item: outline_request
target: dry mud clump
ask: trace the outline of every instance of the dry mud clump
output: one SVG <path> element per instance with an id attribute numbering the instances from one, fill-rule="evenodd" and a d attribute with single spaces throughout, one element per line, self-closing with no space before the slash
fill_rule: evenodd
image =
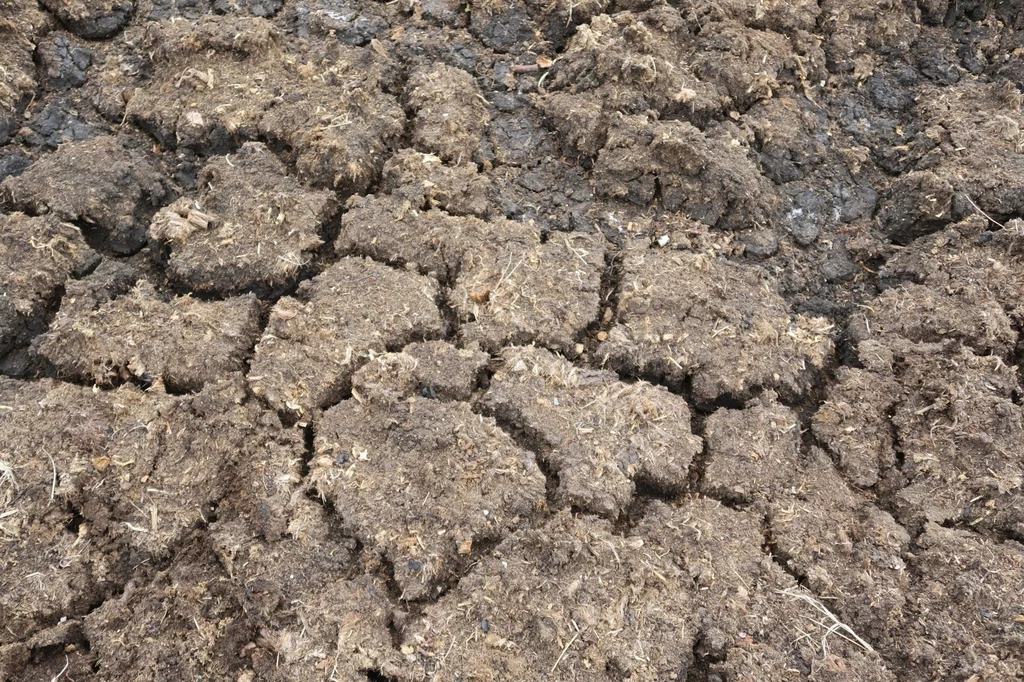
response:
<path id="1" fill-rule="evenodd" d="M 16 213 L 11 215 L 0 214 L 0 281 L 0 354 L 5 353 L 31 333 L 42 331 L 33 327 L 47 307 L 54 303 L 67 277 L 76 274 L 82 274 L 98 260 L 98 255 L 87 246 L 79 230 L 72 225 L 62 223 L 51 216 L 32 218 Z"/>
<path id="2" fill-rule="evenodd" d="M 418 361 L 412 356 L 404 353 L 382 355 L 355 374 L 352 398 L 328 410 L 318 424 L 311 479 L 319 495 L 331 501 L 352 533 L 368 548 L 390 563 L 404 600 L 436 596 L 441 581 L 451 578 L 457 560 L 493 543 L 515 528 L 528 524 L 545 506 L 545 480 L 531 453 L 522 449 L 490 419 L 480 418 L 465 402 L 444 402 L 409 393 Z"/>
<path id="3" fill-rule="evenodd" d="M 398 271 L 363 258 L 344 258 L 316 277 L 303 283 L 293 296 L 282 298 L 271 311 L 268 325 L 256 346 L 248 379 L 254 393 L 266 399 L 273 408 L 300 416 L 316 411 L 341 397 L 356 369 L 374 356 L 416 340 L 443 335 L 445 324 L 437 307 L 438 287 L 434 280 L 414 273 Z"/>
<path id="4" fill-rule="evenodd" d="M 701 447 L 701 440 L 690 432 L 690 412 L 685 402 L 662 388 L 642 382 L 625 384 L 612 372 L 580 369 L 556 354 L 532 347 L 506 348 L 501 355 L 502 367 L 494 376 L 482 403 L 484 409 L 530 442 L 546 466 L 558 477 L 557 499 L 576 508 L 615 517 L 630 505 L 637 483 L 670 495 L 686 487 L 689 466 Z"/>
<path id="5" fill-rule="evenodd" d="M 62 145 L 59 150 L 21 175 L 6 179 L 0 187 L 16 207 L 36 214 L 48 212 L 65 221 L 79 221 L 83 227 L 95 231 L 97 244 L 118 254 L 131 254 L 144 245 L 146 229 L 150 218 L 157 208 L 171 198 L 171 190 L 165 178 L 142 153 L 127 151 L 115 137 L 105 136 L 91 140 Z"/>
<path id="6" fill-rule="evenodd" d="M 606 246 L 601 238 L 581 233 L 555 233 L 546 238 L 537 225 L 518 223 L 502 218 L 487 221 L 471 216 L 455 216 L 439 209 L 423 210 L 392 195 L 384 198 L 356 199 L 349 203 L 336 246 L 341 253 L 354 252 L 432 274 L 452 286 L 447 300 L 461 322 L 459 335 L 464 343 L 477 343 L 494 353 L 504 345 L 535 342 L 572 353 L 585 330 L 599 316 L 601 279 Z"/>
<path id="7" fill-rule="evenodd" d="M 330 192 L 309 190 L 287 174 L 284 164 L 261 143 L 247 143 L 239 152 L 211 160 L 200 172 L 196 197 L 184 197 L 157 213 L 149 230 L 150 237 L 166 244 L 169 251 L 168 276 L 198 292 L 233 293 L 248 290 L 278 290 L 292 283 L 308 271 L 313 252 L 323 243 L 319 232 L 336 211 L 336 201 Z"/>
<path id="8" fill-rule="evenodd" d="M 298 54 L 283 35 L 269 20 L 233 16 L 206 16 L 196 23 L 150 22 L 139 37 L 153 78 L 131 95 L 123 112 L 168 147 L 182 146 L 224 154 L 261 135 L 287 146 L 302 179 L 348 191 L 363 192 L 377 178 L 383 153 L 403 131 L 404 115 L 394 98 L 379 89 L 393 80 L 394 63 L 372 48 L 343 47 L 336 42 L 304 47 Z M 111 88 L 122 89 L 120 73 L 108 73 Z"/>
<path id="9" fill-rule="evenodd" d="M 56 625 L 59 619 L 80 616 L 124 586 L 141 563 L 154 562 L 171 555 L 189 531 L 212 518 L 229 489 L 243 492 L 220 511 L 232 508 L 250 523 L 253 532 L 272 533 L 297 478 L 303 443 L 298 436 L 281 430 L 276 417 L 245 401 L 241 381 L 237 378 L 209 386 L 193 397 L 176 397 L 126 386 L 108 393 L 51 381 L 26 382 L 4 379 L 0 386 L 1 419 L 6 437 L 0 449 L 3 556 L 3 611 L 7 626 L 0 643 L 17 643 L 23 635 L 11 635 L 15 626 L 25 635 Z M 45 432 L 34 428 L 42 419 L 52 425 Z"/>
<path id="10" fill-rule="evenodd" d="M 61 308 L 47 332 L 36 339 L 36 351 L 52 363 L 58 372 L 78 379 L 103 385 L 135 377 L 147 381 L 158 379 L 177 390 L 199 389 L 208 378 L 245 370 L 244 362 L 259 333 L 259 308 L 253 295 L 206 303 L 187 297 L 174 297 L 169 301 L 161 300 L 151 283 L 143 280 L 121 298 L 99 303 L 90 298 L 88 277 L 69 286 Z M 160 338 L 159 345 L 148 342 Z"/>
<path id="11" fill-rule="evenodd" d="M 816 371 L 822 369 L 831 351 L 828 320 L 790 312 L 771 277 L 757 269 L 716 258 L 712 253 L 695 254 L 683 251 L 647 249 L 642 245 L 628 250 L 623 257 L 619 307 L 606 339 L 596 351 L 602 362 L 620 371 L 662 377 L 674 383 L 690 378 L 697 398 L 711 401 L 722 396 L 743 398 L 758 388 L 774 388 L 792 396 L 801 396 L 809 387 Z"/>

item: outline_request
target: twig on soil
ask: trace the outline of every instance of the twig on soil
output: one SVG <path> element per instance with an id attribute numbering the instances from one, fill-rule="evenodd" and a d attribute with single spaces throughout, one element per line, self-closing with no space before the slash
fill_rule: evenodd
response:
<path id="1" fill-rule="evenodd" d="M 55 676 L 51 678 L 50 682 L 58 682 L 59 678 L 69 669 L 70 663 L 69 656 L 66 655 L 66 663 L 63 669 Z"/>
<path id="2" fill-rule="evenodd" d="M 52 476 L 51 491 L 50 495 L 49 504 L 52 505 L 54 501 L 57 482 L 57 472 L 54 460 L 50 454 L 46 453 L 47 456 L 50 461 L 52 469 Z"/>
<path id="3" fill-rule="evenodd" d="M 13 496 L 13 491 L 17 490 L 17 482 L 14 475 L 13 465 L 0 459 L 0 509 L 5 508 Z"/>
<path id="4" fill-rule="evenodd" d="M 972 206 L 984 217 L 994 224 L 1001 228 L 1005 228 L 1005 225 L 997 221 L 988 214 L 977 205 L 971 198 L 968 194 L 964 193 L 963 195 Z"/>
<path id="5" fill-rule="evenodd" d="M 821 639 L 821 643 L 823 655 L 828 656 L 827 639 L 829 635 L 836 634 L 860 646 L 868 653 L 874 653 L 873 647 L 857 635 L 854 630 L 842 622 L 818 600 L 808 595 L 797 592 L 795 588 L 788 588 L 784 590 L 776 590 L 777 593 L 808 603 L 817 611 L 831 620 L 832 624 L 826 626 L 825 622 L 812 621 L 825 628 L 826 632 Z M 841 631 L 845 631 L 851 637 L 846 637 Z"/>
<path id="6" fill-rule="evenodd" d="M 559 656 L 549 672 L 549 675 L 554 673 L 554 672 L 563 659 L 567 653 L 569 649 L 579 636 L 582 633 L 578 630 L 572 637 L 562 650 Z"/>

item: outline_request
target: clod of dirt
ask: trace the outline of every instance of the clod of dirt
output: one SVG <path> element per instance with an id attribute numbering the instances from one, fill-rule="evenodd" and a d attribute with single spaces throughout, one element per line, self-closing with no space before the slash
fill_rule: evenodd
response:
<path id="1" fill-rule="evenodd" d="M 403 132 L 404 113 L 395 99 L 381 90 L 394 85 L 397 68 L 379 45 L 362 48 L 345 47 L 335 40 L 305 45 L 306 57 L 300 60 L 290 53 L 282 35 L 270 22 L 257 18 L 208 16 L 195 23 L 161 23 L 148 26 L 143 43 L 154 76 L 135 91 L 127 105 L 126 114 L 168 147 L 184 146 L 208 152 L 226 153 L 259 136 L 285 146 L 303 179 L 347 192 L 365 192 L 377 177 L 386 152 Z M 114 72 L 106 76 L 115 82 L 120 75 Z"/>
<path id="2" fill-rule="evenodd" d="M 693 3 L 688 8 L 695 20 L 702 25 L 712 21 L 732 20 L 744 25 L 760 29 L 768 29 L 782 33 L 791 32 L 799 30 L 812 31 L 816 28 L 820 12 L 819 3 L 814 0 L 765 0 L 754 5 L 744 0 L 721 0 L 714 3 Z"/>
<path id="3" fill-rule="evenodd" d="M 43 6 L 50 10 L 67 29 L 83 38 L 95 40 L 111 37 L 127 24 L 133 11 L 133 6 L 131 0 L 40 0 Z"/>
<path id="4" fill-rule="evenodd" d="M 169 249 L 168 274 L 172 279 L 197 291 L 224 294 L 246 291 L 273 292 L 287 287 L 309 271 L 313 252 L 323 243 L 319 232 L 338 209 L 333 193 L 325 190 L 309 190 L 287 174 L 285 166 L 261 143 L 246 143 L 238 153 L 212 159 L 200 172 L 196 197 L 184 197 L 157 213 L 148 232 L 153 239 L 166 243 Z"/>
<path id="5" fill-rule="evenodd" d="M 771 550 L 790 572 L 801 577 L 806 586 L 864 636 L 876 641 L 894 632 L 909 584 L 902 556 L 909 548 L 910 536 L 893 518 L 848 487 L 827 456 L 816 447 L 805 455 L 801 455 L 799 425 L 795 413 L 764 396 L 741 410 L 720 410 L 709 417 L 705 428 L 709 454 L 703 486 L 711 495 L 737 503 L 750 504 L 754 511 L 766 513 Z"/>
<path id="6" fill-rule="evenodd" d="M 478 173 L 475 165 L 468 163 L 452 166 L 444 164 L 437 156 L 422 153 L 409 149 L 399 151 L 385 163 L 382 176 L 381 191 L 407 202 L 413 207 L 425 210 L 436 208 L 456 216 L 469 215 L 485 218 L 491 213 L 488 197 L 490 182 L 486 176 Z"/>
<path id="7" fill-rule="evenodd" d="M 611 368 L 638 376 L 658 376 L 677 383 L 691 376 L 694 394 L 700 399 L 711 401 L 724 396 L 747 398 L 757 388 L 773 388 L 786 395 L 801 396 L 810 386 L 816 371 L 821 369 L 832 355 L 831 326 L 825 319 L 804 315 L 791 315 L 785 302 L 777 292 L 775 281 L 758 268 L 715 258 L 713 254 L 649 249 L 642 243 L 624 251 L 619 305 L 607 340 L 598 347 L 597 356 Z"/>
<path id="8" fill-rule="evenodd" d="M 253 542 L 248 530 L 231 521 L 212 528 L 210 543 L 231 580 L 242 613 L 238 617 L 256 631 L 238 654 L 252 670 L 240 673 L 239 677 L 284 682 L 294 680 L 323 680 L 326 669 L 339 680 L 366 679 L 360 671 L 378 670 L 390 675 L 389 667 L 396 657 L 389 626 L 397 616 L 381 580 L 359 573 L 356 541 L 341 536 L 327 509 L 303 496 L 294 496 L 288 505 L 289 519 L 286 536 L 270 542 Z"/>
<path id="9" fill-rule="evenodd" d="M 759 515 L 730 509 L 709 498 L 686 499 L 677 507 L 655 501 L 633 533 L 653 555 L 669 557 L 687 571 L 695 584 L 698 619 L 694 652 L 711 680 L 821 680 L 855 682 L 868 679 L 892 682 L 896 679 L 877 655 L 866 650 L 870 645 L 860 634 L 821 610 L 826 605 L 816 594 L 797 586 L 795 581 L 761 551 L 762 538 Z"/>
<path id="10" fill-rule="evenodd" d="M 144 681 L 149 682 L 164 679 L 234 679 L 245 663 L 243 647 L 256 636 L 253 625 L 241 616 L 237 588 L 217 564 L 216 557 L 205 548 L 201 540 L 192 540 L 180 555 L 180 559 L 147 583 L 129 583 L 121 595 L 104 603 L 85 617 L 85 632 L 104 680 L 113 682 Z"/>
<path id="11" fill-rule="evenodd" d="M 62 89 L 81 86 L 86 82 L 86 72 L 92 61 L 92 52 L 78 44 L 64 32 L 54 32 L 47 35 L 36 47 L 36 57 L 43 72 L 43 81 L 49 88 Z"/>
<path id="12" fill-rule="evenodd" d="M 856 343 L 871 338 L 884 338 L 895 336 L 918 342 L 937 343 L 947 339 L 955 339 L 968 346 L 981 355 L 995 354 L 1005 359 L 1015 347 L 1018 339 L 1011 320 L 996 300 L 982 300 L 957 294 L 950 295 L 938 289 L 916 284 L 907 284 L 898 288 L 890 289 L 861 307 L 861 311 L 851 317 L 848 333 L 850 340 Z"/>
<path id="13" fill-rule="evenodd" d="M 489 120 L 486 103 L 474 78 L 465 71 L 438 62 L 430 66 L 415 69 L 410 75 L 407 87 L 409 104 L 414 112 L 412 127 L 412 141 L 417 148 L 435 154 L 444 160 L 457 165 L 471 162 L 480 146 L 484 130 Z"/>
<path id="14" fill-rule="evenodd" d="M 948 529 L 930 523 L 917 541 L 920 548 L 912 562 L 913 569 L 921 578 L 921 584 L 908 597 L 905 626 L 893 643 L 906 662 L 902 677 L 909 682 L 924 682 L 936 679 L 1012 680 L 1024 677 L 1024 646 L 1020 640 L 1024 611 L 1019 596 L 1024 586 L 1024 546 L 1012 541 L 996 544 L 968 531 Z"/>
<path id="15" fill-rule="evenodd" d="M 31 217 L 17 213 L 10 215 L 0 214 L 0 312 L 0 357 L 32 334 L 40 332 L 45 325 L 44 315 L 48 307 L 56 302 L 66 279 L 82 274 L 97 262 L 99 256 L 87 246 L 79 230 L 72 226 L 58 221 L 53 216 Z"/>
<path id="16" fill-rule="evenodd" d="M 375 4 L 366 5 L 354 0 L 301 0 L 295 4 L 289 3 L 287 19 L 294 24 L 296 34 L 301 37 L 314 36 L 335 38 L 345 45 L 362 46 L 389 30 L 392 21 L 402 21 L 396 14 L 401 11 L 397 2 L 395 6 Z"/>
<path id="17" fill-rule="evenodd" d="M 992 302 L 998 303 L 1018 328 L 1024 320 L 1024 303 L 1019 295 L 1024 288 L 1024 222 L 1010 220 L 1003 229 L 988 231 L 991 225 L 983 216 L 973 216 L 942 231 L 917 240 L 888 260 L 879 274 L 886 280 L 911 280 L 948 294 L 955 301 L 962 301 L 982 311 L 989 310 Z M 989 344 L 998 349 L 1005 337 L 1005 333 L 998 334 L 981 344 L 965 333 L 962 340 L 984 355 Z M 951 322 L 956 327 L 967 326 L 954 318 Z M 997 322 L 994 326 L 997 331 L 1002 325 Z"/>
<path id="18" fill-rule="evenodd" d="M 248 492 L 232 506 L 252 518 L 261 503 L 280 509 L 293 490 L 277 490 L 285 481 L 298 482 L 297 468 L 303 450 L 301 438 L 281 430 L 276 418 L 251 405 L 240 405 L 244 395 L 239 381 L 220 383 L 189 399 L 142 392 L 130 385 L 108 393 L 46 380 L 30 383 L 1 379 L 0 384 L 0 425 L 6 437 L 0 445 L 0 525 L 5 565 L 0 574 L 0 604 L 8 627 L 18 626 L 19 637 L 55 623 L 59 616 L 75 617 L 122 584 L 143 564 L 166 556 L 192 526 L 201 523 L 231 486 Z"/>
<path id="19" fill-rule="evenodd" d="M 895 243 L 906 244 L 923 235 L 939 230 L 952 220 L 952 207 L 954 188 L 948 181 L 930 171 L 914 171 L 895 179 L 883 196 L 877 218 L 884 234 Z"/>
<path id="20" fill-rule="evenodd" d="M 795 412 L 777 402 L 777 396 L 769 392 L 759 398 L 749 401 L 744 409 L 720 409 L 707 418 L 705 432 L 708 454 L 703 485 L 705 491 L 719 499 L 741 504 L 752 504 L 759 509 L 790 488 L 800 467 L 800 424 Z"/>
<path id="21" fill-rule="evenodd" d="M 420 211 L 411 200 L 390 196 L 384 197 L 352 197 L 348 202 L 341 221 L 341 230 L 335 244 L 336 251 L 340 254 L 358 253 L 385 262 L 401 265 L 437 276 L 441 281 L 450 282 L 456 276 L 464 252 L 482 241 L 487 233 L 489 223 L 472 217 L 450 215 L 442 210 Z M 500 222 L 502 228 L 510 223 Z"/>
<path id="22" fill-rule="evenodd" d="M 570 353 L 587 326 L 599 317 L 601 272 L 604 266 L 605 243 L 600 237 L 577 233 L 556 233 L 545 241 L 537 225 L 522 224 L 499 218 L 487 222 L 471 217 L 457 217 L 438 210 L 421 211 L 392 196 L 351 199 L 343 219 L 336 249 L 342 253 L 363 253 L 379 260 L 398 263 L 436 274 L 441 280 L 453 282 L 448 301 L 461 320 L 460 335 L 465 343 L 476 342 L 489 351 L 496 351 L 506 344 L 535 342 Z"/>
<path id="23" fill-rule="evenodd" d="M 690 27 L 676 8 L 665 5 L 640 13 L 626 11 L 594 16 L 588 23 L 578 27 L 545 85 L 552 92 L 566 91 L 585 95 L 576 98 L 580 103 L 593 102 L 609 113 L 617 111 L 631 115 L 653 109 L 665 116 L 683 111 L 688 119 L 703 125 L 727 106 L 726 94 L 698 78 L 689 65 L 692 61 L 679 53 L 689 56 L 693 52 Z M 565 100 L 551 108 L 541 104 L 548 115 L 555 117 L 555 125 L 570 138 L 585 139 L 588 135 L 578 128 L 584 121 L 573 121 Z M 601 116 L 606 126 L 609 119 Z"/>
<path id="24" fill-rule="evenodd" d="M 254 392 L 265 398 L 272 408 L 299 416 L 309 415 L 339 399 L 347 388 L 352 373 L 373 356 L 417 340 L 444 335 L 445 325 L 436 304 L 440 292 L 435 280 L 409 272 L 402 272 L 363 258 L 343 258 L 316 277 L 301 284 L 294 296 L 284 297 L 272 309 L 268 326 L 255 349 L 248 380 Z"/>
<path id="25" fill-rule="evenodd" d="M 540 528 L 516 532 L 478 562 L 450 593 L 424 611 L 424 617 L 405 633 L 402 649 L 413 668 L 401 680 L 431 678 L 439 682 L 486 677 L 532 681 L 581 678 L 601 682 L 625 679 L 685 679 L 691 660 L 695 614 L 690 577 L 673 559 L 649 548 L 642 538 L 616 536 L 607 522 L 562 511 Z"/>
<path id="26" fill-rule="evenodd" d="M 103 597 L 105 590 L 98 583 L 104 576 L 94 574 L 93 565 L 107 560 L 88 538 L 68 529 L 75 517 L 61 499 L 49 500 L 54 484 L 49 459 L 44 455 L 39 463 L 31 462 L 27 456 L 15 457 L 10 445 L 0 446 L 0 586 L 0 610 L 5 628 L 0 632 L 0 672 L 6 672 L 4 679 L 15 679 L 13 667 L 14 650 L 4 651 L 9 644 L 15 646 L 43 629 L 56 624 L 62 616 L 72 616 L 84 614 L 92 602 Z M 7 380 L 3 379 L 0 388 L 5 397 L 9 397 Z M 5 430 L 9 438 L 17 438 L 13 430 Z"/>
<path id="27" fill-rule="evenodd" d="M 157 138 L 164 147 L 173 148 L 179 145 L 200 148 L 209 153 L 224 153 L 234 150 L 243 140 L 256 138 L 258 121 L 273 99 L 273 91 L 265 87 L 268 74 L 284 67 L 268 63 L 274 56 L 281 63 L 278 46 L 280 35 L 267 20 L 231 16 L 219 17 L 205 16 L 195 22 L 156 22 L 146 25 L 142 38 L 147 69 L 155 76 L 146 86 L 131 93 L 124 114 Z M 124 75 L 114 66 L 109 73 L 105 70 L 98 75 L 125 89 L 119 81 Z M 233 82 L 245 87 L 228 87 Z"/>
<path id="28" fill-rule="evenodd" d="M 0 5 L 0 72 L 0 145 L 5 144 L 21 125 L 19 113 L 36 88 L 36 71 L 33 59 L 34 41 L 37 33 L 49 28 L 50 21 L 34 0 L 1 0 Z"/>
<path id="29" fill-rule="evenodd" d="M 214 12 L 221 15 L 232 14 L 249 14 L 256 17 L 272 17 L 279 11 L 283 4 L 283 0 L 213 0 L 212 7 Z"/>
<path id="30" fill-rule="evenodd" d="M 836 383 L 829 387 L 827 398 L 813 418 L 812 429 L 815 436 L 836 459 L 837 466 L 854 485 L 869 489 L 897 465 L 894 429 L 889 420 L 890 411 L 896 402 L 900 387 L 894 379 L 864 369 L 844 367 L 839 370 Z"/>
<path id="31" fill-rule="evenodd" d="M 364 193 L 378 179 L 383 163 L 404 132 L 405 114 L 395 98 L 383 91 L 396 87 L 398 67 L 378 42 L 366 48 L 344 48 L 331 40 L 319 62 L 310 62 L 297 68 L 298 75 L 282 74 L 282 88 L 289 89 L 288 96 L 276 100 L 260 121 L 259 132 L 270 139 L 284 143 L 289 149 L 300 177 L 317 185 L 331 187 L 345 193 Z M 289 85 L 297 81 L 299 86 Z"/>
<path id="32" fill-rule="evenodd" d="M 1024 171 L 1024 117 L 1020 110 L 1020 92 L 1011 86 L 1009 90 L 1000 84 L 964 81 L 948 87 L 925 85 L 916 99 L 917 104 L 915 113 L 938 146 L 917 162 L 918 169 L 928 169 L 959 193 L 967 195 L 954 206 L 960 215 L 970 215 L 979 209 L 997 218 L 1024 213 L 1024 191 L 1017 180 Z M 940 206 L 943 198 L 940 194 L 935 205 Z"/>
<path id="33" fill-rule="evenodd" d="M 920 25 L 917 21 L 920 3 L 884 0 L 866 0 L 854 3 L 843 0 L 823 0 L 820 4 L 821 13 L 818 23 L 828 31 L 823 47 L 828 59 L 829 70 L 834 73 L 848 73 L 858 76 L 865 73 L 870 74 L 882 54 L 892 58 L 905 58 L 920 34 Z"/>
<path id="34" fill-rule="evenodd" d="M 488 354 L 478 350 L 457 348 L 444 341 L 427 341 L 408 344 L 402 350 L 403 362 L 406 357 L 411 358 L 412 364 L 405 362 L 388 363 L 384 362 L 371 362 L 360 371 L 360 384 L 374 391 L 397 391 L 397 397 L 418 395 L 424 398 L 465 401 L 470 399 L 490 359 Z"/>
<path id="35" fill-rule="evenodd" d="M 252 654 L 252 668 L 256 679 L 272 682 L 319 682 L 327 671 L 335 679 L 355 682 L 367 679 L 367 673 L 374 672 L 390 677 L 394 675 L 397 657 L 389 628 L 395 610 L 388 601 L 386 587 L 367 575 L 351 580 L 330 580 L 330 575 L 317 575 L 318 580 L 309 580 L 302 568 L 299 573 L 280 575 L 280 583 L 293 589 L 280 591 L 292 598 L 292 602 L 278 601 L 279 616 L 260 631 L 257 650 Z M 253 593 L 264 585 L 257 581 Z M 271 587 L 270 596 L 277 596 Z"/>
<path id="36" fill-rule="evenodd" d="M 0 679 L 11 680 L 53 680 L 64 676 L 68 679 L 88 680 L 96 668 L 95 655 L 87 648 L 81 619 L 63 619 L 57 625 L 38 632 L 20 642 L 9 645 L 0 645 Z M 53 655 L 53 651 L 61 651 L 61 655 Z"/>
<path id="37" fill-rule="evenodd" d="M 349 580 L 345 575 L 351 567 L 351 555 L 335 538 L 307 537 L 272 543 L 253 542 L 246 533 L 237 534 L 231 524 L 220 524 L 212 531 L 212 544 L 193 540 L 180 552 L 178 561 L 148 584 L 130 585 L 120 597 L 105 603 L 86 618 L 86 630 L 106 680 L 159 680 L 169 671 L 177 679 L 206 678 L 281 682 L 322 680 L 327 673 L 344 680 L 366 679 L 362 671 L 379 670 L 390 672 L 389 663 L 395 656 L 388 627 L 394 614 L 382 585 L 368 575 Z M 152 634 L 157 631 L 168 637 L 179 654 L 171 664 L 164 662 L 166 647 Z M 205 655 L 197 657 L 187 652 L 203 648 Z M 316 518 L 317 526 L 326 528 L 325 518 Z"/>
<path id="38" fill-rule="evenodd" d="M 461 319 L 460 336 L 466 342 L 478 342 L 485 348 L 492 351 L 511 343 L 535 343 L 571 353 L 587 327 L 599 318 L 601 275 L 604 265 L 605 242 L 601 237 L 577 233 L 555 233 L 544 242 L 539 229 L 498 221 L 489 224 L 489 238 L 474 249 L 470 248 L 463 253 L 457 276 L 449 296 L 449 302 Z"/>
<path id="39" fill-rule="evenodd" d="M 746 112 L 742 120 L 744 125 L 753 131 L 761 169 L 772 181 L 779 185 L 803 179 L 815 170 L 826 159 L 827 149 L 821 140 L 827 136 L 828 119 L 822 112 L 802 98 L 780 96 L 758 102 Z"/>
<path id="40" fill-rule="evenodd" d="M 381 554 L 389 562 L 404 599 L 413 600 L 437 596 L 442 582 L 452 579 L 459 559 L 503 538 L 508 533 L 533 521 L 545 504 L 545 480 L 531 453 L 522 450 L 491 420 L 474 414 L 467 403 L 430 400 L 409 394 L 417 360 L 405 354 L 387 354 L 376 359 L 354 376 L 353 398 L 328 410 L 317 424 L 311 480 L 318 493 L 333 503 L 347 528 L 371 551 Z"/>
<path id="41" fill-rule="evenodd" d="M 0 459 L 8 464 L 15 490 L 33 490 L 30 497 L 11 496 L 9 503 L 20 510 L 19 501 L 37 500 L 44 512 L 50 505 L 77 509 L 81 515 L 78 534 L 82 541 L 113 552 L 130 549 L 140 556 L 164 557 L 189 528 L 204 521 L 235 482 L 237 470 L 243 490 L 258 482 L 255 492 L 242 497 L 255 505 L 275 499 L 276 490 L 285 480 L 298 481 L 296 470 L 303 450 L 300 436 L 281 429 L 276 417 L 252 404 L 242 404 L 245 394 L 239 376 L 208 385 L 196 396 L 174 397 L 155 391 L 144 393 L 129 384 L 108 393 L 50 381 L 28 383 L 5 380 L 0 388 L 5 408 L 0 415 L 7 439 L 0 449 Z M 95 568 L 103 575 L 115 567 L 101 564 Z M 34 517 L 21 515 L 15 523 L 30 523 Z M 272 471 L 274 476 L 269 484 L 260 477 Z M 255 517 L 255 510 L 245 508 L 244 513 Z M 51 425 L 43 431 L 38 424 Z M 287 498 L 291 490 L 280 491 Z"/>
<path id="42" fill-rule="evenodd" d="M 145 245 L 145 231 L 153 212 L 170 198 L 172 190 L 163 175 L 140 153 L 126 150 L 113 136 L 103 136 L 91 140 L 64 144 L 55 152 L 37 161 L 19 176 L 9 177 L 0 184 L 0 189 L 19 209 L 34 213 L 51 213 L 62 220 L 81 222 L 91 226 L 95 243 L 118 254 L 130 254 Z"/>
<path id="43" fill-rule="evenodd" d="M 870 499 L 862 497 L 848 487 L 822 451 L 813 448 L 788 491 L 777 491 L 768 513 L 768 525 L 773 551 L 793 574 L 801 576 L 805 585 L 861 635 L 871 641 L 879 642 L 897 632 L 901 626 L 900 618 L 911 583 L 904 557 L 909 550 L 910 536 L 889 514 L 879 509 Z"/>
<path id="44" fill-rule="evenodd" d="M 689 465 L 701 448 L 701 440 L 690 432 L 690 410 L 683 399 L 645 382 L 623 384 L 613 372 L 579 369 L 558 355 L 538 348 L 506 348 L 501 355 L 502 367 L 493 375 L 491 386 L 480 403 L 485 411 L 531 442 L 540 460 L 558 476 L 557 498 L 561 504 L 615 517 L 630 505 L 637 483 L 665 494 L 679 493 L 686 485 Z"/>
<path id="45" fill-rule="evenodd" d="M 1013 401 L 1020 389 L 1014 368 L 1006 366 L 998 356 L 979 356 L 957 344 L 915 344 L 897 339 L 883 344 L 863 342 L 858 352 L 867 369 L 893 377 L 902 385 L 901 399 L 892 417 L 903 455 L 902 473 L 908 485 L 897 493 L 897 507 L 902 521 L 917 529 L 925 522 L 964 522 L 973 527 L 998 529 L 1024 539 L 1024 466 L 1014 454 L 1024 435 L 1024 409 Z"/>
<path id="46" fill-rule="evenodd" d="M 728 111 L 741 111 L 785 88 L 802 89 L 824 77 L 824 55 L 817 39 L 800 29 L 787 36 L 767 30 L 758 30 L 727 21 L 708 26 L 692 11 L 663 4 L 641 12 L 624 11 L 598 15 L 579 28 L 569 42 L 546 85 L 552 92 L 569 91 L 588 109 L 592 102 L 608 113 L 603 123 L 613 120 L 615 111 L 629 116 L 652 111 L 664 118 L 678 118 L 702 127 Z M 564 100 L 545 112 L 555 118 L 555 124 L 569 139 L 587 137 L 580 127 L 582 122 L 563 115 L 572 111 Z"/>
<path id="47" fill-rule="evenodd" d="M 508 2 L 496 2 L 492 0 L 471 0 L 468 4 L 470 31 L 480 42 L 498 52 L 517 52 L 523 50 L 526 45 L 538 37 L 531 26 L 529 9 L 523 0 L 512 0 Z"/>
<path id="48" fill-rule="evenodd" d="M 598 156 L 593 170 L 596 193 L 642 205 L 658 200 L 668 211 L 682 211 L 691 219 L 724 229 L 738 229 L 772 224 L 782 204 L 773 189 L 744 151 L 724 128 L 716 134 L 702 132 L 689 123 L 678 121 L 651 122 L 645 116 L 621 117 L 609 130 L 607 141 Z"/>
<path id="49" fill-rule="evenodd" d="M 178 391 L 199 389 L 205 383 L 245 369 L 245 360 L 259 333 L 259 307 L 253 295 L 220 301 L 202 302 L 187 296 L 164 300 L 147 280 L 140 282 L 125 296 L 97 305 L 89 296 L 90 283 L 86 281 L 71 282 L 58 314 L 48 330 L 34 342 L 35 351 L 45 357 L 64 375 L 105 386 L 135 377 L 147 381 L 162 379 L 167 386 Z"/>

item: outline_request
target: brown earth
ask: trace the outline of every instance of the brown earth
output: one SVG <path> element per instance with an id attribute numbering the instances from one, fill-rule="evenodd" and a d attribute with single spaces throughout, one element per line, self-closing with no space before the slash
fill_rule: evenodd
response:
<path id="1" fill-rule="evenodd" d="M 399 0 L 0 0 L 0 682 L 563 680 L 623 682 L 999 682 L 1024 679 L 1024 117 L 1024 4 L 1015 0 L 579 0 Z"/>

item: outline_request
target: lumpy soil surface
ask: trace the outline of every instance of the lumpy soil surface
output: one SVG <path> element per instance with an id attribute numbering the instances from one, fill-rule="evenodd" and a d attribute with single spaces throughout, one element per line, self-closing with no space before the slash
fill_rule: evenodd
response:
<path id="1" fill-rule="evenodd" d="M 1024 679 L 1024 5 L 1012 0 L 0 0 L 0 681 L 23 682 L 521 682 L 1004 682 Z"/>

